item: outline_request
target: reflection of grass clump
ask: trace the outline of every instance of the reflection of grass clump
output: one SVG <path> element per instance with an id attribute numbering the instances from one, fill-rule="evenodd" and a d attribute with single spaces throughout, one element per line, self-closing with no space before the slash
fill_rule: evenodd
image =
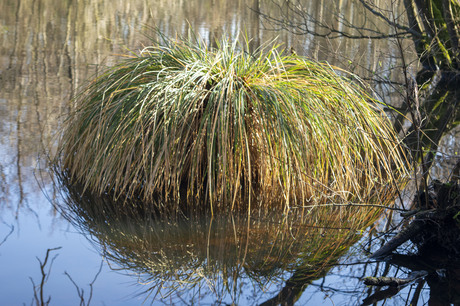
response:
<path id="1" fill-rule="evenodd" d="M 404 172 L 404 160 L 387 120 L 375 111 L 367 94 L 354 83 L 337 75 L 329 65 L 314 62 L 301 57 L 277 53 L 276 47 L 266 47 L 250 53 L 246 45 L 222 41 L 217 48 L 209 48 L 194 39 L 166 40 L 162 43 L 146 48 L 141 53 L 107 70 L 82 90 L 76 101 L 76 107 L 67 121 L 61 143 L 61 165 L 75 181 L 83 182 L 87 188 L 98 193 L 113 192 L 116 197 L 137 197 L 147 201 L 160 194 L 177 200 L 181 197 L 207 199 L 226 206 L 241 202 L 236 199 L 256 196 L 291 204 L 295 201 L 319 203 L 331 198 L 337 201 L 359 200 L 366 201 L 393 178 L 399 179 Z M 267 205 L 271 201 L 258 201 Z"/>
<path id="2" fill-rule="evenodd" d="M 314 207 L 304 214 L 300 211 L 294 210 L 288 214 L 252 210 L 251 214 L 216 214 L 212 216 L 192 213 L 186 216 L 170 216 L 162 213 L 158 214 L 139 203 L 115 202 L 108 196 L 95 197 L 89 193 L 68 185 L 64 182 L 66 198 L 61 207 L 64 216 L 95 242 L 112 267 L 137 276 L 143 286 L 138 290 L 155 299 L 167 299 L 182 304 L 178 296 L 192 304 L 200 304 L 207 296 L 223 303 L 246 304 L 247 294 L 254 290 L 255 295 L 251 297 L 259 301 L 273 297 L 275 292 L 284 288 L 292 288 L 292 292 L 297 299 L 308 284 L 326 274 L 361 236 L 362 231 L 375 221 L 382 209 L 373 207 Z M 157 202 L 158 206 L 167 204 Z M 283 301 L 290 299 L 283 296 Z"/>

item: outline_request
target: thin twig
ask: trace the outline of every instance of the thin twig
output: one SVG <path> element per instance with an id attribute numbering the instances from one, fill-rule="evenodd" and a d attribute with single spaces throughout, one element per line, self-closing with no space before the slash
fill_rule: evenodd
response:
<path id="1" fill-rule="evenodd" d="M 101 263 L 98 271 L 93 279 L 93 281 L 89 284 L 90 288 L 90 292 L 88 301 L 87 305 L 91 305 L 90 304 L 92 298 L 93 292 L 93 285 L 97 279 L 100 274 L 102 270 L 103 265 L 103 261 L 101 259 Z"/>
<path id="2" fill-rule="evenodd" d="M 68 277 L 75 287 L 77 291 L 77 293 L 80 299 L 80 305 L 85 305 L 84 300 L 84 290 L 79 287 L 67 271 L 65 271 L 64 274 Z"/>
<path id="3" fill-rule="evenodd" d="M 14 227 L 13 225 L 9 225 L 3 222 L 6 226 L 10 227 L 10 231 L 5 237 L 2 241 L 1 243 L 0 241 L 0 247 L 3 243 L 7 242 L 6 241 L 11 235 L 14 231 Z"/>
<path id="4" fill-rule="evenodd" d="M 378 12 L 367 4 L 360 0 L 366 9 L 375 16 L 395 28 L 395 33 L 391 34 L 387 34 L 370 28 L 354 26 L 353 23 L 339 15 L 335 16 L 339 22 L 346 26 L 351 32 L 337 29 L 331 25 L 323 23 L 310 14 L 300 6 L 290 1 L 285 1 L 283 6 L 272 1 L 277 6 L 279 12 L 285 12 L 287 8 L 288 13 L 284 13 L 283 17 L 276 18 L 259 10 L 250 9 L 258 14 L 264 19 L 274 26 L 274 30 L 283 29 L 297 35 L 303 35 L 308 34 L 316 37 L 320 37 L 332 39 L 345 37 L 351 39 L 376 39 L 403 38 L 411 35 L 418 37 L 422 35 L 409 27 L 390 21 L 389 18 Z M 308 25 L 309 23 L 316 25 L 312 31 Z M 327 32 L 321 33 L 315 28 L 319 28 Z M 294 22 L 296 16 L 301 21 Z M 352 34 L 351 30 L 360 33 L 358 34 Z"/>
<path id="5" fill-rule="evenodd" d="M 37 257 L 38 262 L 39 260 L 41 275 L 42 275 L 40 283 L 38 286 L 35 283 L 31 277 L 29 277 L 32 283 L 34 292 L 34 298 L 33 300 L 37 306 L 49 305 L 51 299 L 50 295 L 45 302 L 44 295 L 44 286 L 48 279 L 50 275 L 52 266 L 54 261 L 59 254 L 56 254 L 51 260 L 49 267 L 47 272 L 45 269 L 48 264 L 49 256 L 52 251 L 58 250 L 63 247 L 57 247 L 55 248 L 48 248 L 43 262 Z M 37 287 L 39 288 L 39 295 L 37 292 Z"/>
<path id="6" fill-rule="evenodd" d="M 84 289 L 80 288 L 67 271 L 64 272 L 64 273 L 74 285 L 77 291 L 77 293 L 80 299 L 80 305 L 85 306 L 86 304 L 86 306 L 90 305 L 91 300 L 93 295 L 93 286 L 95 282 L 100 274 L 102 270 L 103 265 L 103 261 L 101 261 L 98 271 L 89 285 L 90 289 L 89 297 L 87 302 L 85 302 Z"/>

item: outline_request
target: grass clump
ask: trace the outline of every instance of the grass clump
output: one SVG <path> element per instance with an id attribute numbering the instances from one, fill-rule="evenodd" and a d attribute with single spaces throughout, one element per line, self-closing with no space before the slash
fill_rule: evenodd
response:
<path id="1" fill-rule="evenodd" d="M 249 53 L 248 44 L 223 40 L 212 49 L 196 38 L 165 39 L 108 69 L 82 89 L 66 122 L 60 146 L 60 168 L 75 182 L 83 183 L 91 192 L 112 194 L 116 198 L 138 198 L 146 202 L 160 196 L 177 202 L 185 199 L 189 203 L 207 203 L 212 208 L 250 206 L 254 198 L 260 206 L 283 202 L 285 208 L 295 204 L 354 201 L 377 201 L 376 197 L 382 190 L 386 194 L 394 192 L 400 179 L 406 175 L 405 157 L 386 117 L 379 112 L 370 96 L 353 81 L 354 75 L 339 76 L 331 66 L 278 51 L 279 47 L 271 44 Z"/>

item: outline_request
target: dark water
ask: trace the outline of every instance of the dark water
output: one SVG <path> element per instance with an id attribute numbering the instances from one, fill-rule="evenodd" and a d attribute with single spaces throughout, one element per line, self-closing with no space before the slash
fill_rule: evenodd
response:
<path id="1" fill-rule="evenodd" d="M 391 42 L 383 40 L 375 42 L 340 39 L 332 41 L 305 36 L 295 36 L 283 31 L 268 31 L 262 19 L 249 8 L 259 9 L 276 14 L 276 7 L 268 1 L 84 1 L 38 0 L 18 1 L 0 0 L 0 305 L 26 305 L 50 298 L 50 305 L 77 305 L 81 303 L 99 305 L 182 304 L 260 304 L 286 292 L 299 296 L 298 305 L 359 305 L 376 291 L 363 285 L 361 277 L 373 275 L 406 276 L 409 269 L 367 261 L 367 239 L 362 233 L 336 229 L 325 230 L 326 225 L 309 223 L 304 227 L 320 229 L 296 233 L 309 239 L 302 240 L 291 233 L 291 239 L 276 240 L 280 220 L 275 218 L 256 220 L 249 227 L 247 219 L 213 220 L 206 218 L 187 223 L 166 224 L 135 215 L 121 220 L 107 215 L 105 219 L 91 218 L 91 213 L 81 214 L 64 210 L 66 219 L 51 203 L 65 207 L 67 192 L 54 185 L 46 165 L 46 154 L 52 154 L 62 121 L 69 108 L 69 101 L 83 81 L 96 72 L 100 66 L 115 63 L 119 55 L 137 51 L 148 42 L 149 26 L 155 26 L 168 35 L 185 32 L 190 26 L 207 41 L 224 34 L 235 35 L 243 29 L 253 40 L 254 47 L 276 38 L 299 53 L 336 64 L 364 75 L 370 69 L 397 80 L 399 74 L 385 67 L 396 67 L 396 55 Z M 359 23 L 367 17 L 350 2 L 305 1 L 305 7 L 316 16 L 331 20 L 332 6 Z M 458 131 L 454 130 L 443 142 L 433 176 L 443 178 L 442 165 L 449 165 L 449 156 L 458 155 Z M 386 300 L 387 305 L 406 305 L 412 299 L 418 283 L 402 288 L 399 293 Z M 171 295 L 171 270 L 182 275 L 182 283 L 176 285 Z M 420 304 L 426 303 L 430 295 L 429 285 L 422 285 Z M 389 100 L 397 96 L 393 90 L 375 85 Z"/>

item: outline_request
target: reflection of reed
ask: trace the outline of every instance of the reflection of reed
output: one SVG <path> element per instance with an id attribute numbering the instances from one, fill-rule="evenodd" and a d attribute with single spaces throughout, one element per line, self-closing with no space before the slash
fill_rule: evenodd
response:
<path id="1" fill-rule="evenodd" d="M 143 293 L 150 295 L 165 297 L 173 293 L 172 300 L 182 294 L 199 299 L 212 295 L 215 300 L 237 302 L 248 288 L 256 288 L 257 295 L 266 298 L 269 290 L 273 296 L 273 285 L 278 288 L 285 280 L 285 286 L 271 301 L 282 299 L 298 299 L 309 283 L 325 274 L 360 236 L 360 231 L 376 220 L 380 211 L 376 208 L 356 208 L 349 207 L 312 209 L 308 212 L 293 213 L 283 216 L 261 211 L 251 211 L 251 215 L 220 215 L 212 217 L 196 212 L 161 215 L 152 210 L 147 204 L 123 202 L 113 202 L 110 197 L 94 197 L 78 188 L 65 185 L 68 195 L 64 204 L 60 207 L 64 215 L 86 234 L 90 236 L 101 249 L 105 257 L 117 266 L 135 273 L 144 286 Z"/>

